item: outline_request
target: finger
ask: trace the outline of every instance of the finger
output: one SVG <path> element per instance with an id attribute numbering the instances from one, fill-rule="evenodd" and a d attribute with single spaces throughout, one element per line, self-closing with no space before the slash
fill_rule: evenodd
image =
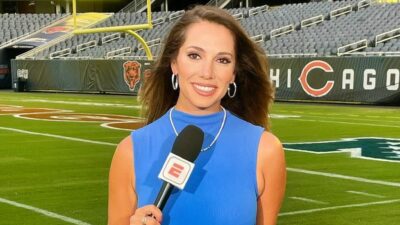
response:
<path id="1" fill-rule="evenodd" d="M 147 216 L 154 217 L 157 221 L 161 223 L 162 219 L 162 214 L 161 210 L 156 207 L 157 206 L 151 205 L 147 205 L 145 206 L 140 208 L 136 210 L 135 215 L 136 215 L 142 218 L 142 217 Z"/>
<path id="2" fill-rule="evenodd" d="M 141 220 L 142 224 L 149 225 L 160 225 L 160 222 L 155 219 L 155 218 L 150 216 L 146 216 L 144 220 L 143 218 L 142 222 Z"/>
<path id="3" fill-rule="evenodd" d="M 135 214 L 136 215 L 131 216 L 130 219 L 130 225 L 160 225 L 161 223 L 154 218 L 150 216 L 139 216 Z"/>
<path id="4" fill-rule="evenodd" d="M 134 215 L 130 217 L 130 225 L 140 225 L 144 224 L 142 222 L 142 218 L 144 218 L 143 216 L 141 217 L 137 215 Z"/>
<path id="5" fill-rule="evenodd" d="M 149 205 L 149 209 L 151 210 L 151 216 L 155 219 L 160 223 L 162 222 L 162 211 L 160 209 L 153 205 Z"/>

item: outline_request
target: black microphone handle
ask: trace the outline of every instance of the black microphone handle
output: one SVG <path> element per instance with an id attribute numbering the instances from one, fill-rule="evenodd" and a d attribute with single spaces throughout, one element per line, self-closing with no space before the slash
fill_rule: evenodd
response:
<path id="1" fill-rule="evenodd" d="M 154 205 L 162 211 L 172 191 L 173 187 L 170 183 L 164 181 L 162 186 L 154 203 Z"/>

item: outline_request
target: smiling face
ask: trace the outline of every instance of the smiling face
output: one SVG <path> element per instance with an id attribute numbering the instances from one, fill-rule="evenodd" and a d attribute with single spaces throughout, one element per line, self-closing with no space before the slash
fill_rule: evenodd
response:
<path id="1" fill-rule="evenodd" d="M 227 91 L 229 84 L 234 81 L 235 60 L 236 58 L 234 38 L 230 30 L 219 24 L 206 21 L 202 21 L 191 25 L 186 29 L 185 40 L 180 48 L 176 59 L 172 61 L 171 66 L 173 73 L 178 75 L 179 81 L 179 95 L 176 108 L 185 112 L 195 114 L 206 114 L 216 112 L 220 110 L 220 103 Z"/>

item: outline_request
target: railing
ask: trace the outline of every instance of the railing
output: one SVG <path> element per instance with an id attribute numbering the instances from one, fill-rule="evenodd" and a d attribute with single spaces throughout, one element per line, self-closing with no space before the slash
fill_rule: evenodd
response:
<path id="1" fill-rule="evenodd" d="M 350 5 L 346 5 L 348 6 L 345 6 L 341 8 L 334 10 L 333 9 L 330 13 L 330 18 L 332 18 L 340 16 L 351 12 L 352 10 L 352 6 Z"/>
<path id="2" fill-rule="evenodd" d="M 71 48 L 68 48 L 54 52 L 50 54 L 49 58 L 52 59 L 60 58 L 64 56 L 70 55 L 72 51 L 71 52 Z"/>
<path id="3" fill-rule="evenodd" d="M 307 56 L 316 57 L 317 55 L 317 53 L 296 53 L 280 54 L 268 54 L 267 52 L 267 56 L 272 57 L 294 57 L 303 56 L 301 57 Z"/>
<path id="4" fill-rule="evenodd" d="M 262 5 L 264 6 L 260 6 L 255 8 L 251 8 L 249 11 L 249 16 L 252 16 L 257 14 L 260 13 L 267 11 L 269 8 L 269 6 L 267 5 Z"/>
<path id="5" fill-rule="evenodd" d="M 78 52 L 82 51 L 86 49 L 91 48 L 96 46 L 96 41 L 93 40 L 82 44 L 77 45 L 76 50 Z"/>
<path id="6" fill-rule="evenodd" d="M 382 33 L 375 36 L 375 46 L 379 43 L 389 41 L 387 40 L 393 39 L 399 37 L 400 37 L 400 28 L 399 28 L 386 32 Z"/>
<path id="7" fill-rule="evenodd" d="M 291 25 L 284 26 L 270 31 L 270 38 L 277 37 L 287 33 L 289 33 L 293 31 L 294 31 L 294 26 L 293 24 L 289 24 Z"/>
<path id="8" fill-rule="evenodd" d="M 347 55 L 349 53 L 363 49 L 368 47 L 368 43 L 367 39 L 364 39 L 362 40 L 348 44 L 349 45 L 340 46 L 342 47 L 337 48 L 337 55 L 339 56 L 343 55 Z"/>
<path id="9" fill-rule="evenodd" d="M 131 47 L 123 47 L 125 48 L 118 49 L 111 51 L 107 52 L 106 55 L 106 59 L 110 59 L 115 57 L 122 56 L 127 54 L 131 54 L 131 51 L 132 53 Z"/>
<path id="10" fill-rule="evenodd" d="M 212 0 L 207 3 L 205 4 L 208 5 L 215 6 L 220 8 L 224 8 L 231 0 Z"/>
<path id="11" fill-rule="evenodd" d="M 112 58 L 124 59 L 128 59 L 126 60 L 130 59 L 141 60 L 146 60 L 148 59 L 147 56 L 125 56 L 121 55 L 119 56 L 115 56 Z M 153 59 L 155 59 L 158 57 L 154 56 L 153 55 Z"/>
<path id="12" fill-rule="evenodd" d="M 108 35 L 104 37 L 101 39 L 102 43 L 107 43 L 117 39 L 121 38 L 121 34 L 119 33 L 115 33 Z"/>
<path id="13" fill-rule="evenodd" d="M 154 20 L 152 20 L 152 25 L 155 26 L 159 25 L 165 22 L 165 18 L 158 18 Z M 137 29 L 136 32 L 138 31 Z"/>
<path id="14" fill-rule="evenodd" d="M 263 42 L 264 40 L 264 35 L 260 34 L 261 35 L 256 35 L 251 37 L 252 40 L 256 43 Z"/>
<path id="15" fill-rule="evenodd" d="M 45 44 L 37 47 L 25 53 L 16 56 L 16 59 L 35 59 L 35 56 L 39 53 L 57 44 L 62 41 L 64 41 L 74 36 L 74 34 L 72 33 L 67 33 L 63 35 L 61 35 L 61 36 L 51 40 Z M 41 30 L 37 31 L 38 33 L 43 31 L 45 29 L 48 27 L 50 27 L 60 22 L 61 21 L 66 21 L 70 18 L 69 16 L 71 15 L 67 15 L 67 16 L 46 27 L 46 28 L 42 28 Z M 87 26 L 83 27 L 84 29 L 95 24 L 89 24 Z M 108 18 L 105 18 L 97 22 L 100 23 Z"/>
<path id="16" fill-rule="evenodd" d="M 371 0 L 362 0 L 358 2 L 357 5 L 357 10 L 361 10 L 359 9 L 363 8 L 367 7 L 371 5 Z"/>
<path id="17" fill-rule="evenodd" d="M 239 20 L 244 18 L 244 16 L 242 12 L 240 13 L 239 13 L 232 15 L 236 20 Z"/>
<path id="18" fill-rule="evenodd" d="M 161 44 L 161 39 L 159 38 L 155 39 L 154 39 L 146 42 L 149 48 L 150 47 L 151 47 Z M 143 47 L 140 43 L 138 46 L 138 50 L 144 49 L 143 48 Z"/>
<path id="19" fill-rule="evenodd" d="M 312 25 L 320 23 L 324 21 L 324 17 L 323 15 L 319 15 L 319 16 L 312 17 L 307 19 L 302 20 L 301 23 L 301 28 L 312 26 Z"/>
<path id="20" fill-rule="evenodd" d="M 87 59 L 100 59 L 92 56 L 62 56 L 55 59 L 69 60 L 73 59 L 72 60 L 76 59 L 74 60 Z"/>
<path id="21" fill-rule="evenodd" d="M 180 18 L 185 12 L 184 10 L 181 10 L 170 14 L 169 16 L 169 20 L 172 20 Z"/>
<path id="22" fill-rule="evenodd" d="M 400 51 L 396 52 L 376 52 L 373 51 L 369 52 L 356 52 L 345 54 L 348 55 L 354 55 L 371 56 L 400 56 Z"/>
<path id="23" fill-rule="evenodd" d="M 0 49 L 1 49 L 8 46 L 9 45 L 10 45 L 14 42 L 18 42 L 20 40 L 24 39 L 24 38 L 29 36 L 33 34 L 32 33 L 33 33 L 35 32 L 31 32 L 31 33 L 29 33 L 13 38 L 1 44 L 0 45 Z"/>

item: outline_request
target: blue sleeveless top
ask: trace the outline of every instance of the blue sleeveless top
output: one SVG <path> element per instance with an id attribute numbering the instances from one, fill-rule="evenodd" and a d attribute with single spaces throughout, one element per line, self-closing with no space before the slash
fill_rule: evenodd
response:
<path id="1" fill-rule="evenodd" d="M 239 118 L 228 111 L 225 124 L 219 137 L 213 146 L 206 151 L 201 152 L 196 160 L 194 169 L 183 191 L 175 187 L 163 210 L 163 218 L 162 225 L 252 225 L 256 224 L 258 190 L 257 186 L 256 167 L 258 147 L 263 128 L 249 123 Z M 149 125 L 132 132 L 132 138 L 134 149 L 134 160 L 136 183 L 135 189 L 138 197 L 138 207 L 154 203 L 163 181 L 157 177 L 170 151 L 176 137 L 169 119 L 169 111 L 167 113 Z M 204 131 L 204 137 L 203 148 L 209 146 L 217 134 L 223 119 L 223 111 L 208 115 L 192 115 L 174 109 L 172 113 L 172 118 L 178 133 L 189 124 L 196 125 Z"/>

